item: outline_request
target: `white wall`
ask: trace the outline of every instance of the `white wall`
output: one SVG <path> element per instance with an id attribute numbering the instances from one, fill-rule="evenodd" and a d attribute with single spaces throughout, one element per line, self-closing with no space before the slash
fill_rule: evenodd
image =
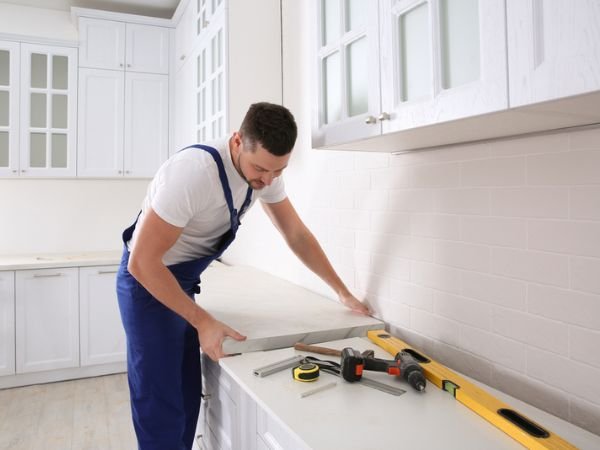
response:
<path id="1" fill-rule="evenodd" d="M 27 36 L 72 42 L 76 45 L 78 38 L 78 34 L 76 28 L 72 22 L 71 17 L 69 12 L 4 3 L 0 2 L 0 31 L 5 34 L 23 37 Z"/>
<path id="2" fill-rule="evenodd" d="M 56 253 L 90 251 L 117 250 L 121 249 L 120 232 L 134 220 L 141 206 L 149 180 L 96 180 L 74 179 L 50 180 L 4 179 L 0 181 L 0 254 L 11 254 Z"/>
<path id="3" fill-rule="evenodd" d="M 303 28 L 308 20 L 300 2 L 284 1 L 284 102 L 298 118 L 300 134 L 293 159 L 285 175 L 288 195 L 323 245 L 343 279 L 360 296 L 367 299 L 376 312 L 398 334 L 439 361 L 594 432 L 600 434 L 600 192 L 600 129 L 504 140 L 399 155 L 319 151 L 310 149 L 310 107 L 308 41 Z M 258 207 L 244 221 L 239 239 L 226 257 L 227 261 L 252 265 L 329 295 L 329 290 L 296 261 Z"/>

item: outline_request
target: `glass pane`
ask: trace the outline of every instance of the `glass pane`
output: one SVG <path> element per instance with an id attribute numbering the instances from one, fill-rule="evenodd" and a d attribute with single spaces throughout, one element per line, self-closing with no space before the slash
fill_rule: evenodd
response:
<path id="1" fill-rule="evenodd" d="M 212 38 L 211 43 L 211 73 L 213 73 L 216 71 L 217 65 L 218 52 L 217 45 L 217 40 L 216 36 Z"/>
<path id="2" fill-rule="evenodd" d="M 219 138 L 224 135 L 223 126 L 223 119 L 221 116 L 218 121 L 218 136 Z"/>
<path id="3" fill-rule="evenodd" d="M 0 86 L 8 86 L 10 83 L 10 56 L 9 51 L 5 50 L 0 50 Z"/>
<path id="4" fill-rule="evenodd" d="M 422 4 L 399 17 L 399 35 L 400 41 L 399 45 L 401 54 L 401 66 L 402 82 L 401 91 L 402 101 L 414 100 L 426 97 L 430 94 L 431 78 L 430 43 L 428 28 L 428 17 L 429 13 L 427 4 Z"/>
<path id="5" fill-rule="evenodd" d="M 202 121 L 203 123 L 206 119 L 206 88 L 203 88 L 201 94 L 201 115 Z"/>
<path id="6" fill-rule="evenodd" d="M 339 0 L 322 0 L 322 34 L 323 46 L 333 42 L 340 37 L 340 21 L 341 13 Z"/>
<path id="7" fill-rule="evenodd" d="M 223 46 L 222 45 L 222 30 L 219 30 L 217 37 L 217 55 L 218 67 L 221 67 L 222 63 Z"/>
<path id="8" fill-rule="evenodd" d="M 30 167 L 35 168 L 41 168 L 46 167 L 46 133 L 30 133 Z"/>
<path id="9" fill-rule="evenodd" d="M 68 99 L 67 95 L 52 95 L 52 128 L 61 128 L 66 129 L 68 125 L 67 124 L 67 99 Z"/>
<path id="10" fill-rule="evenodd" d="M 222 80 L 223 74 L 219 72 L 218 79 L 217 98 L 217 105 L 218 111 L 222 111 L 222 100 L 223 84 Z"/>
<path id="11" fill-rule="evenodd" d="M 442 59 L 442 86 L 446 89 L 462 85 L 478 79 L 480 74 L 479 21 L 478 0 L 463 0 L 459 1 L 441 0 L 440 5 L 440 19 Z"/>
<path id="12" fill-rule="evenodd" d="M 347 49 L 348 69 L 347 77 L 348 93 L 348 103 L 349 117 L 368 112 L 368 73 L 366 61 L 367 61 L 367 38 L 364 37 L 350 44 Z"/>
<path id="13" fill-rule="evenodd" d="M 217 95 L 218 97 L 217 88 L 217 82 L 216 78 L 213 78 L 211 82 L 211 95 L 212 99 L 211 106 L 211 114 L 214 115 L 217 111 Z"/>
<path id="14" fill-rule="evenodd" d="M 38 93 L 31 93 L 30 127 L 40 127 L 42 128 L 47 126 L 46 113 L 46 94 Z"/>
<path id="15" fill-rule="evenodd" d="M 9 140 L 9 133 L 4 131 L 0 132 L 0 167 L 8 167 L 9 163 L 9 146 L 8 148 Z"/>
<path id="16" fill-rule="evenodd" d="M 9 126 L 9 91 L 0 91 L 0 126 Z"/>
<path id="17" fill-rule="evenodd" d="M 38 88 L 47 88 L 47 55 L 43 54 L 39 54 L 33 53 L 31 56 L 31 87 Z"/>
<path id="18" fill-rule="evenodd" d="M 67 168 L 67 134 L 52 134 L 51 141 L 51 167 L 56 168 Z"/>
<path id="19" fill-rule="evenodd" d="M 363 29 L 366 25 L 366 19 L 368 14 L 367 9 L 370 5 L 367 1 L 363 0 L 346 0 L 346 31 L 359 30 Z"/>
<path id="20" fill-rule="evenodd" d="M 336 52 L 325 59 L 323 63 L 323 77 L 324 83 L 323 87 L 324 91 L 323 95 L 324 101 L 324 115 L 325 123 L 331 123 L 341 119 L 341 109 L 340 66 L 340 59 L 339 52 Z"/>
<path id="21" fill-rule="evenodd" d="M 203 84 L 206 80 L 206 50 L 204 49 L 203 48 L 201 58 L 202 56 L 201 68 L 202 66 L 201 75 L 201 81 Z"/>
<path id="22" fill-rule="evenodd" d="M 197 58 L 197 75 L 196 86 L 199 87 L 200 87 L 202 80 L 202 63 L 201 58 L 199 55 Z"/>
<path id="23" fill-rule="evenodd" d="M 202 114 L 202 109 L 201 107 L 202 103 L 201 94 L 199 91 L 197 94 L 196 112 L 197 114 L 197 119 L 196 123 L 198 124 L 202 123 L 203 119 Z"/>
<path id="24" fill-rule="evenodd" d="M 54 55 L 52 61 L 52 72 L 53 76 L 52 80 L 52 87 L 55 89 L 68 89 L 68 57 L 62 56 Z"/>

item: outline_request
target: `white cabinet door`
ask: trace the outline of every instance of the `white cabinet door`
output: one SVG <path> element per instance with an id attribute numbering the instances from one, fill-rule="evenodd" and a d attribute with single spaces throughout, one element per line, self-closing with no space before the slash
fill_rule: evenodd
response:
<path id="1" fill-rule="evenodd" d="M 80 337 L 81 365 L 84 366 L 125 361 L 126 357 L 126 341 L 120 315 L 116 293 L 116 274 L 119 266 L 80 267 L 79 297 L 80 301 Z"/>
<path id="2" fill-rule="evenodd" d="M 79 45 L 80 67 L 111 69 L 116 70 L 123 70 L 125 61 L 125 23 L 121 22 L 81 17 L 79 20 Z"/>
<path id="3" fill-rule="evenodd" d="M 382 117 L 383 133 L 402 130 L 502 110 L 508 107 L 505 31 L 505 0 L 465 0 L 458 2 L 447 0 L 381 0 L 381 67 L 382 111 L 387 114 Z"/>
<path id="4" fill-rule="evenodd" d="M 11 271 L 0 272 L 0 375 L 11 375 L 15 373 L 15 295 L 14 282 L 15 274 Z"/>
<path id="5" fill-rule="evenodd" d="M 313 146 L 322 146 L 381 134 L 381 126 L 377 119 L 381 113 L 380 98 L 379 53 L 379 15 L 377 2 L 330 0 L 317 1 L 316 26 L 317 81 L 315 85 L 313 123 Z"/>
<path id="6" fill-rule="evenodd" d="M 195 68 L 194 66 L 195 56 L 191 56 L 176 74 L 175 85 L 175 116 L 173 121 L 174 137 L 174 146 L 173 151 L 176 152 L 189 145 L 196 143 L 195 122 L 197 112 L 194 108 L 196 102 L 193 94 L 194 90 L 194 76 Z"/>
<path id="7" fill-rule="evenodd" d="M 74 176 L 76 172 L 77 71 L 77 49 L 72 48 L 25 44 L 21 44 L 21 71 L 20 170 L 22 175 L 35 176 Z"/>
<path id="8" fill-rule="evenodd" d="M 78 142 L 78 176 L 121 176 L 123 172 L 124 93 L 124 72 L 98 69 L 79 69 L 79 119 Z"/>
<path id="9" fill-rule="evenodd" d="M 510 106 L 515 107 L 600 90 L 600 3 L 596 0 L 580 0 L 576 2 L 569 0 L 508 0 L 507 4 Z"/>
<path id="10" fill-rule="evenodd" d="M 180 70 L 184 63 L 188 62 L 194 42 L 194 9 L 195 1 L 188 1 L 176 27 L 175 32 L 175 61 L 176 71 Z"/>
<path id="11" fill-rule="evenodd" d="M 151 177 L 168 155 L 168 76 L 164 75 L 147 74 L 128 72 L 125 77 L 125 129 L 124 152 L 124 170 L 126 176 L 145 177 Z"/>
<path id="12" fill-rule="evenodd" d="M 130 71 L 151 73 L 168 74 L 169 70 L 169 62 L 168 58 L 169 52 L 169 28 L 148 25 L 134 24 L 126 24 L 126 70 Z"/>
<path id="13" fill-rule="evenodd" d="M 20 44 L 15 42 L 0 41 L 0 176 L 17 176 L 19 172 L 19 92 Z"/>
<path id="14" fill-rule="evenodd" d="M 79 366 L 79 322 L 78 299 L 78 268 L 59 268 L 55 269 L 27 270 L 16 271 L 16 373 L 23 373 L 75 367 Z"/>

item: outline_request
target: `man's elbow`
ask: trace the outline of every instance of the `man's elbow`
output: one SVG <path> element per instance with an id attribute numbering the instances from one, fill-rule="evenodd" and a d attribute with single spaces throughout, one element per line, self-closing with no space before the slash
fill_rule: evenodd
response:
<path id="1" fill-rule="evenodd" d="M 128 272 L 135 278 L 139 281 L 143 275 L 143 265 L 140 258 L 139 258 L 134 251 L 130 255 L 127 267 Z"/>

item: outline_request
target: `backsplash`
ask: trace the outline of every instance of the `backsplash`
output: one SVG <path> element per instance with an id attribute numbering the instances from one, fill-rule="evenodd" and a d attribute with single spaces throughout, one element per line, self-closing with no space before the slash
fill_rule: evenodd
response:
<path id="1" fill-rule="evenodd" d="M 300 151 L 286 176 L 288 194 L 325 249 L 339 273 L 360 297 L 366 298 L 378 317 L 390 325 L 391 330 L 442 363 L 600 435 L 600 309 L 600 128 L 420 151 L 396 155 L 359 152 Z M 237 245 L 229 258 L 257 266 L 331 296 L 331 292 L 281 249 L 282 244 L 272 242 L 273 229 L 254 213 L 247 226 L 253 231 L 242 233 L 243 251 Z"/>

